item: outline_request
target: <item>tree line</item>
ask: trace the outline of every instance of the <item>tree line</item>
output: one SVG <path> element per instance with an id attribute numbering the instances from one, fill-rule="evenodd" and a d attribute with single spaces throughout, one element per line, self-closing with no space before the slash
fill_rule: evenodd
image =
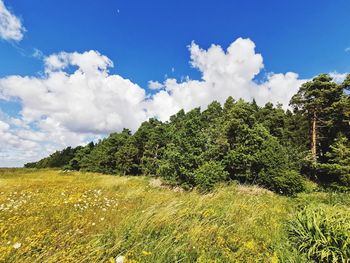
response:
<path id="1" fill-rule="evenodd" d="M 214 100 L 203 112 L 199 107 L 187 112 L 181 110 L 166 122 L 152 118 L 142 124 L 133 135 L 127 128 L 118 133 L 113 133 L 103 140 L 74 148 L 69 147 L 37 162 L 24 164 L 28 168 L 55 168 L 123 175 L 140 175 L 159 176 L 170 184 L 179 185 L 186 189 L 197 188 L 202 191 L 210 191 L 217 182 L 237 181 L 243 183 L 260 185 L 281 194 L 292 195 L 305 189 L 307 180 L 311 180 L 322 186 L 343 190 L 350 190 L 350 75 L 340 84 L 334 82 L 328 74 L 322 74 L 303 84 L 290 101 L 290 110 L 283 110 L 282 106 L 269 103 L 262 107 L 258 106 L 255 101 L 247 102 L 241 99 L 228 98 L 223 105 Z"/>

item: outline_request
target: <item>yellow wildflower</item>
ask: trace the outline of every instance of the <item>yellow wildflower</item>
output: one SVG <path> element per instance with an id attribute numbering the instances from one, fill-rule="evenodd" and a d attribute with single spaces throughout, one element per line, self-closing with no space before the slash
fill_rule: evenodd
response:
<path id="1" fill-rule="evenodd" d="M 152 254 L 151 252 L 147 251 L 142 251 L 142 253 L 144 256 L 148 256 Z"/>

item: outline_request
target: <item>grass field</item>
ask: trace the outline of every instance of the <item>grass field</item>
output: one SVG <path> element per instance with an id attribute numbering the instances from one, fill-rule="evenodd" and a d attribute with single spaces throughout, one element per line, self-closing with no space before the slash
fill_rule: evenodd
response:
<path id="1" fill-rule="evenodd" d="M 305 206 L 315 206 L 342 210 L 350 208 L 350 195 L 319 192 L 304 193 L 295 198 L 282 197 L 260 188 L 236 185 L 220 186 L 212 194 L 202 195 L 196 192 L 180 192 L 162 187 L 153 179 L 142 177 L 123 177 L 74 172 L 68 173 L 52 170 L 0 169 L 0 262 L 115 262 L 116 257 L 121 256 L 125 258 L 124 262 L 300 262 L 307 261 L 288 240 L 287 223 L 294 218 L 298 210 Z"/>

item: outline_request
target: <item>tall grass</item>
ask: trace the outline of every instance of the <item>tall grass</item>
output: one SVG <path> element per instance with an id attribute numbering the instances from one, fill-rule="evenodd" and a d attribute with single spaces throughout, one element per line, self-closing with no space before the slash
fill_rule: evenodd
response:
<path id="1" fill-rule="evenodd" d="M 350 262 L 350 214 L 347 208 L 338 209 L 322 208 L 306 207 L 298 213 L 295 219 L 290 222 L 290 228 L 289 230 L 291 239 L 297 246 L 299 251 L 306 254 L 309 259 L 318 262 Z"/>
<path id="2" fill-rule="evenodd" d="M 110 176 L 88 173 L 64 173 L 52 170 L 0 170 L 0 262 L 110 262 L 120 255 L 126 258 L 125 262 L 278 262 L 285 259 L 286 262 L 301 262 L 301 256 L 288 245 L 288 232 L 284 224 L 292 219 L 299 204 L 312 203 L 311 194 L 294 199 L 279 196 L 261 188 L 236 185 L 220 186 L 212 193 L 205 195 L 195 192 L 177 192 L 151 184 L 150 179 L 145 177 L 128 177 Z"/>

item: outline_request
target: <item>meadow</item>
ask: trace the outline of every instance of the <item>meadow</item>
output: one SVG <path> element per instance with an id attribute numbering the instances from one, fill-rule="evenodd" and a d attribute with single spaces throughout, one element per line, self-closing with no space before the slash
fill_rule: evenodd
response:
<path id="1" fill-rule="evenodd" d="M 341 219 L 345 221 L 350 213 L 350 194 L 325 192 L 312 190 L 290 197 L 281 196 L 259 187 L 234 184 L 218 185 L 210 194 L 201 194 L 196 191 L 186 192 L 161 185 L 158 179 L 140 176 L 126 177 L 77 172 L 65 172 L 57 170 L 17 169 L 0 169 L 0 262 L 115 262 L 116 258 L 124 257 L 124 262 L 310 262 L 313 256 L 302 252 L 297 240 L 291 238 L 291 227 L 296 225 L 296 220 L 305 207 L 311 209 L 323 209 L 327 215 L 329 210 L 337 214 L 341 213 Z M 349 248 L 348 243 L 342 243 L 345 257 Z M 349 222 L 344 221 L 339 227 L 341 228 Z M 345 233 L 345 239 L 350 237 Z"/>

